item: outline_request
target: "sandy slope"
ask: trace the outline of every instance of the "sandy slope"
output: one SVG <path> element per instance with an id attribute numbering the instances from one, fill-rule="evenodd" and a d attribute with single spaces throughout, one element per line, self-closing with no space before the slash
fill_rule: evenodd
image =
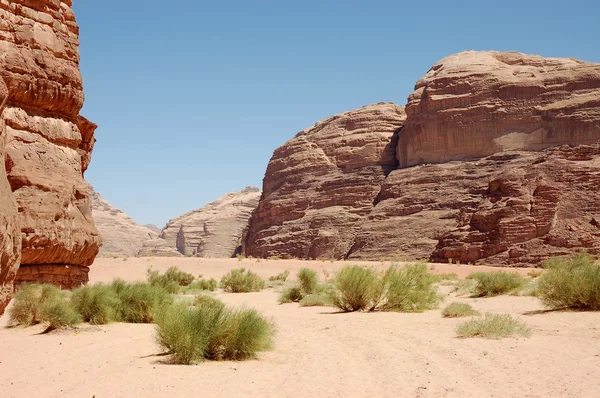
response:
<path id="1" fill-rule="evenodd" d="M 195 366 L 163 365 L 154 338 L 153 325 L 115 324 L 100 327 L 86 326 L 74 331 L 55 332 L 49 335 L 37 335 L 42 328 L 0 329 L 0 397 L 187 397 L 200 396 L 223 397 L 314 397 L 597 397 L 600 387 L 600 313 L 557 312 L 531 315 L 522 313 L 542 309 L 537 299 L 525 297 L 500 297 L 488 299 L 459 299 L 470 302 L 477 310 L 516 314 L 534 328 L 533 338 L 495 341 L 476 339 L 459 340 L 454 337 L 454 329 L 459 320 L 441 319 L 439 310 L 418 314 L 374 313 L 333 314 L 328 308 L 300 308 L 295 304 L 278 305 L 274 291 L 247 294 L 217 294 L 229 304 L 253 306 L 272 317 L 278 328 L 275 350 L 260 355 L 259 361 L 206 363 Z M 160 270 L 175 264 L 186 270 L 209 277 L 219 277 L 230 269 L 243 265 L 250 266 L 266 277 L 287 268 L 293 271 L 307 264 L 316 269 L 325 268 L 331 273 L 342 265 L 337 263 L 286 261 L 252 261 L 192 259 L 129 259 L 125 261 L 118 259 L 98 259 L 90 276 L 93 281 L 108 281 L 117 276 L 130 280 L 143 279 L 148 264 Z M 437 266 L 436 270 L 469 274 L 471 267 Z M 448 297 L 446 303 L 457 299 Z"/>

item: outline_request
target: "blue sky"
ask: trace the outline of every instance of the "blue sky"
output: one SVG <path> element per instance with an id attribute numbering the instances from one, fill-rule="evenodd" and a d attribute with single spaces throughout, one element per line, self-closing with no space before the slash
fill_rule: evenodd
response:
<path id="1" fill-rule="evenodd" d="M 97 142 L 86 177 L 107 200 L 133 217 L 139 224 L 154 223 L 161 227 L 171 218 L 201 206 L 226 193 L 252 185 L 260 187 L 271 153 L 297 132 L 330 115 L 384 100 L 404 104 L 416 81 L 440 58 L 464 50 L 510 50 L 556 57 L 573 57 L 600 63 L 600 1 L 440 1 L 269 0 L 207 1 L 106 0 L 98 1 L 74 0 L 74 9 L 80 26 L 82 67 L 86 100 L 82 114 L 98 124 Z"/>

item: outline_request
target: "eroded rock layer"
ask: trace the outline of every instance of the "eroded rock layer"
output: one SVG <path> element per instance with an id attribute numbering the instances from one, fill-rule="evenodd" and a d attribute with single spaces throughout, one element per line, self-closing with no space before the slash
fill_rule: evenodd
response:
<path id="1" fill-rule="evenodd" d="M 4 121 L 0 118 L 0 315 L 2 315 L 6 306 L 10 300 L 13 289 L 13 283 L 16 276 L 20 261 L 21 239 L 20 230 L 18 226 L 17 210 L 10 186 L 6 177 L 4 157 L 4 143 L 6 138 L 6 134 Z M 6 86 L 2 80 L 0 80 L 0 112 L 3 110 L 4 104 L 8 96 L 8 92 Z"/>
<path id="2" fill-rule="evenodd" d="M 139 257 L 182 257 L 183 255 L 178 251 L 174 248 L 169 245 L 167 241 L 161 238 L 153 238 L 145 241 L 139 251 L 138 254 Z"/>
<path id="3" fill-rule="evenodd" d="M 103 242 L 100 252 L 101 255 L 109 255 L 136 256 L 146 241 L 150 239 L 154 239 L 158 237 L 158 233 L 151 229 L 138 224 L 130 217 L 122 211 L 114 207 L 89 185 L 89 188 L 91 193 L 92 213 L 95 223 Z"/>
<path id="4" fill-rule="evenodd" d="M 303 131 L 275 151 L 269 163 L 263 183 L 262 199 L 253 215 L 243 243 L 243 251 L 246 256 L 266 257 L 273 256 L 307 258 L 343 258 L 353 246 L 355 233 L 372 209 L 380 190 L 381 185 L 389 172 L 396 168 L 395 149 L 395 137 L 405 121 L 404 107 L 389 103 L 379 103 L 341 114 L 322 121 Z"/>
<path id="5" fill-rule="evenodd" d="M 242 232 L 247 225 L 251 214 L 258 204 L 261 194 L 259 189 L 254 187 L 248 187 L 240 191 L 229 193 L 199 209 L 189 212 L 169 221 L 161 233 L 161 238 L 165 239 L 168 245 L 184 255 L 189 256 L 221 258 L 228 258 L 234 255 L 241 241 Z"/>
<path id="6" fill-rule="evenodd" d="M 93 135 L 96 126 L 79 115 L 84 99 L 81 74 L 79 70 L 78 31 L 70 0 L 10 1 L 0 0 L 0 73 L 8 88 L 9 97 L 1 118 L 6 122 L 6 173 L 17 203 L 22 236 L 22 256 L 20 273 L 24 280 L 51 281 L 55 279 L 70 280 L 71 275 L 79 275 L 76 280 L 86 280 L 87 271 L 99 250 L 100 240 L 92 218 L 88 188 L 82 176 L 89 164 L 94 141 Z"/>

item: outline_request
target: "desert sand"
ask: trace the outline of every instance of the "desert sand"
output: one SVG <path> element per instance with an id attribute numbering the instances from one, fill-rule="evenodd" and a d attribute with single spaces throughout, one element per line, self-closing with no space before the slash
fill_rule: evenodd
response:
<path id="1" fill-rule="evenodd" d="M 527 322 L 534 329 L 532 338 L 493 340 L 455 338 L 454 327 L 462 320 L 441 318 L 440 309 L 418 314 L 390 313 L 361 313 L 339 314 L 332 308 L 301 308 L 296 304 L 278 305 L 276 291 L 266 290 L 258 293 L 238 294 L 215 293 L 217 297 L 232 305 L 253 307 L 272 318 L 277 327 L 274 350 L 259 355 L 258 359 L 244 362 L 207 362 L 192 366 L 166 365 L 160 349 L 154 341 L 154 325 L 112 324 L 100 327 L 85 325 L 72 330 L 63 330 L 40 336 L 43 327 L 21 328 L 5 328 L 7 316 L 0 317 L 0 396 L 7 398 L 16 397 L 247 397 L 596 397 L 600 388 L 600 313 L 572 312 L 538 312 L 544 308 L 536 298 L 503 296 L 492 298 L 475 299 L 447 296 L 440 308 L 453 301 L 469 302 L 476 310 L 512 314 Z M 107 282 L 117 277 L 129 280 L 144 280 L 147 267 L 164 270 L 172 264 L 196 275 L 219 278 L 231 269 L 246 265 L 265 278 L 287 269 L 295 276 L 295 271 L 304 266 L 332 274 L 345 263 L 316 262 L 186 258 L 140 258 L 116 259 L 98 258 L 91 268 L 90 282 Z M 434 272 L 456 272 L 461 277 L 486 268 L 450 265 L 436 265 Z M 382 263 L 370 263 L 382 267 Z"/>

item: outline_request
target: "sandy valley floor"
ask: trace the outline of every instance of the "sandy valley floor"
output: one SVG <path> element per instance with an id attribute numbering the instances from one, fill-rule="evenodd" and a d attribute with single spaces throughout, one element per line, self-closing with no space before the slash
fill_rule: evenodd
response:
<path id="1" fill-rule="evenodd" d="M 161 351 L 154 341 L 154 327 L 150 325 L 113 324 L 101 327 L 85 326 L 72 330 L 39 335 L 42 328 L 0 328 L 0 397 L 246 397 L 597 397 L 600 393 L 600 313 L 555 312 L 526 314 L 543 308 L 535 298 L 506 296 L 484 299 L 446 297 L 445 304 L 457 300 L 470 302 L 477 310 L 517 315 L 534 329 L 531 339 L 484 340 L 455 338 L 454 328 L 460 320 L 441 319 L 439 310 L 419 314 L 373 313 L 336 314 L 333 308 L 301 308 L 296 304 L 277 305 L 277 292 L 266 290 L 261 293 L 216 295 L 229 304 L 255 307 L 274 320 L 278 330 L 274 350 L 261 354 L 257 361 L 205 363 L 194 366 L 162 365 Z M 188 258 L 110 259 L 99 258 L 93 266 L 90 275 L 91 282 L 109 281 L 116 277 L 132 280 L 143 280 L 150 264 L 161 271 L 173 264 L 196 275 L 219 278 L 229 270 L 244 264 L 266 278 L 288 268 L 294 276 L 297 269 L 306 266 L 333 274 L 343 263 L 318 262 L 221 259 L 217 260 Z M 474 269 L 467 266 L 438 265 L 435 272 L 457 272 L 462 278 Z M 0 326 L 5 326 L 7 318 L 0 318 Z"/>

